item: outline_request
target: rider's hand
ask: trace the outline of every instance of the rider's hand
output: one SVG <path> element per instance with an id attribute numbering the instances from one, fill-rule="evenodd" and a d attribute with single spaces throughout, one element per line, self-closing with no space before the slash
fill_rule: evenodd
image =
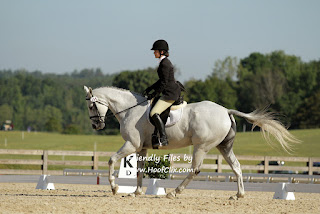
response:
<path id="1" fill-rule="evenodd" d="M 151 94 L 149 94 L 147 95 L 147 99 L 150 100 L 155 97 L 157 93 L 155 92 Z"/>
<path id="2" fill-rule="evenodd" d="M 143 96 L 148 96 L 148 95 L 151 90 L 149 87 L 143 92 Z"/>

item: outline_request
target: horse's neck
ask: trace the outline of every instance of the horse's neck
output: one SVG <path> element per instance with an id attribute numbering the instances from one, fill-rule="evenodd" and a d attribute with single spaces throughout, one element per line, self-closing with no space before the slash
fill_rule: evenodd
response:
<path id="1" fill-rule="evenodd" d="M 102 88 L 97 91 L 100 94 L 96 96 L 99 96 L 107 102 L 109 106 L 109 109 L 115 114 L 119 112 L 127 109 L 133 106 L 142 101 L 143 97 L 138 95 L 134 95 L 133 93 L 129 91 L 116 88 L 108 87 L 104 88 Z M 121 116 L 122 115 L 116 115 L 119 120 Z"/>

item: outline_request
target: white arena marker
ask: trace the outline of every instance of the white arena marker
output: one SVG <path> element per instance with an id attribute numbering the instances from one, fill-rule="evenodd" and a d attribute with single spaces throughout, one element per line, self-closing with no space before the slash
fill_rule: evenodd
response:
<path id="1" fill-rule="evenodd" d="M 38 181 L 38 183 L 36 187 L 36 189 L 49 190 L 54 190 L 55 188 L 53 183 L 49 183 L 48 179 L 49 175 L 48 176 L 46 175 L 41 175 Z"/>
<path id="2" fill-rule="evenodd" d="M 162 179 L 150 179 L 149 182 L 147 189 L 145 194 L 148 195 L 165 195 L 166 193 L 165 188 L 161 187 L 158 186 L 158 182 L 156 182 Z"/>
<path id="3" fill-rule="evenodd" d="M 280 183 L 278 186 L 276 191 L 273 197 L 273 199 L 280 199 L 291 200 L 295 200 L 295 197 L 293 192 L 287 192 L 286 189 L 286 183 Z"/>
<path id="4" fill-rule="evenodd" d="M 135 153 L 130 155 L 129 155 L 126 157 L 121 159 L 121 161 L 119 173 L 118 178 L 125 178 L 136 179 L 137 177 L 137 158 Z M 137 187 L 135 186 L 119 186 L 118 193 L 134 193 Z"/>

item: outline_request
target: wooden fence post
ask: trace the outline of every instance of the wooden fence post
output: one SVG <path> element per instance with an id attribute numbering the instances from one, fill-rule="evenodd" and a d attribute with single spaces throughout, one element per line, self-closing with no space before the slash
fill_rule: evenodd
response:
<path id="1" fill-rule="evenodd" d="M 264 174 L 269 174 L 269 158 L 270 157 L 266 156 L 264 158 Z"/>
<path id="2" fill-rule="evenodd" d="M 217 172 L 220 173 L 222 172 L 222 155 L 218 155 L 217 162 L 216 160 L 217 166 Z"/>
<path id="3" fill-rule="evenodd" d="M 48 168 L 48 152 L 47 150 L 43 150 L 42 161 L 43 159 L 42 169 L 42 173 L 43 175 L 47 174 Z"/>
<path id="4" fill-rule="evenodd" d="M 311 157 L 309 157 L 308 160 L 308 165 L 309 167 L 308 171 L 308 175 L 313 175 L 313 161 Z"/>
<path id="5" fill-rule="evenodd" d="M 173 168 L 174 166 L 174 161 L 172 157 L 169 161 L 170 163 L 170 167 Z"/>
<path id="6" fill-rule="evenodd" d="M 97 152 L 94 152 L 93 155 L 92 159 L 93 161 L 93 165 L 92 169 L 94 170 L 98 170 L 98 168 L 99 156 Z"/>

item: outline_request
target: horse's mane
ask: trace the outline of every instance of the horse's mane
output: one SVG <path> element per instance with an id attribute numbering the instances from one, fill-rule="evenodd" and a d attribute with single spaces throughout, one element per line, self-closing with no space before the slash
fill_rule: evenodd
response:
<path id="1" fill-rule="evenodd" d="M 138 96 L 143 97 L 143 95 L 139 93 L 135 92 L 125 89 L 113 86 L 103 86 L 105 87 L 100 87 L 93 90 L 96 90 L 108 88 L 122 91 L 126 92 L 131 93 L 134 95 Z"/>

